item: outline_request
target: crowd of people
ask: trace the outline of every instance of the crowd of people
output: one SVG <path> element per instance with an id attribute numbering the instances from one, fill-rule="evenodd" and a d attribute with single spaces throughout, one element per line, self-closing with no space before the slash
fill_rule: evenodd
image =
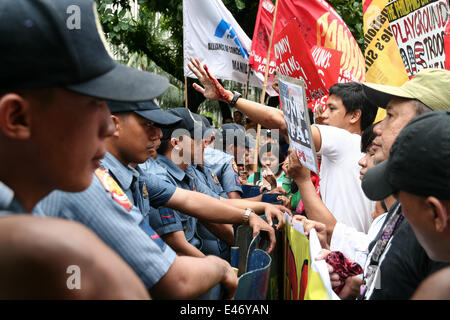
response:
<path id="1" fill-rule="evenodd" d="M 4 0 L 0 6 L 4 13 L 0 27 L 1 43 L 0 106 L 0 269 L 0 298 L 73 299 L 194 299 L 220 283 L 223 299 L 233 299 L 239 280 L 230 263 L 237 225 L 249 225 L 253 235 L 265 240 L 264 250 L 271 254 L 278 245 L 274 231 L 283 231 L 286 213 L 302 223 L 307 234 L 315 228 L 323 249 L 317 259 L 326 260 L 333 289 L 341 299 L 450 299 L 449 263 L 450 259 L 450 71 L 425 68 L 400 87 L 354 82 L 334 84 L 330 89 L 326 106 L 312 116 L 311 133 L 320 164 L 320 174 L 314 174 L 304 167 L 290 146 L 282 109 L 243 99 L 240 93 L 226 90 L 197 58 L 191 58 L 188 66 L 201 82 L 193 87 L 208 99 L 227 103 L 235 113 L 217 129 L 209 119 L 186 108 L 161 109 L 156 101 L 168 88 L 167 78 L 118 64 L 110 56 L 91 0 L 77 1 L 82 16 L 80 28 L 72 29 L 66 24 L 68 0 Z M 75 290 L 67 283 L 68 268 L 75 267 L 83 271 Z M 386 109 L 386 118 L 374 124 L 378 108 Z M 342 264 L 351 264 L 356 271 L 350 274 L 341 272 Z M 261 136 L 255 136 L 256 123 L 263 127 Z"/>

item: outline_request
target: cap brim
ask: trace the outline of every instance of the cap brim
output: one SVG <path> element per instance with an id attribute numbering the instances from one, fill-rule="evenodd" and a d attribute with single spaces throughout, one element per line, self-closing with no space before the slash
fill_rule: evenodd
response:
<path id="1" fill-rule="evenodd" d="M 157 125 L 161 125 L 166 126 L 175 124 L 182 120 L 178 117 L 161 109 L 156 109 L 158 110 L 149 110 L 133 111 L 140 116 L 153 122 Z"/>
<path id="2" fill-rule="evenodd" d="M 377 107 L 386 108 L 387 103 L 395 96 L 405 98 L 414 98 L 410 94 L 400 87 L 396 87 L 372 83 L 363 83 L 364 92 L 371 103 Z"/>
<path id="3" fill-rule="evenodd" d="M 150 100 L 156 98 L 166 91 L 169 83 L 167 78 L 132 68 L 119 64 L 112 70 L 94 79 L 79 84 L 69 85 L 64 88 L 82 94 L 102 99 L 117 101 L 125 101 L 134 102 Z"/>
<path id="4" fill-rule="evenodd" d="M 364 176 L 362 182 L 362 188 L 367 197 L 371 200 L 376 201 L 382 200 L 386 198 L 395 192 L 394 188 L 389 182 L 389 176 L 387 168 L 388 161 L 386 160 L 372 168 L 367 171 Z"/>

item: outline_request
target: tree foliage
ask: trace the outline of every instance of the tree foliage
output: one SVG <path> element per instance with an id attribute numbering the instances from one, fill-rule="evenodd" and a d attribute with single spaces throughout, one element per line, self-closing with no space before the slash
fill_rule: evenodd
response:
<path id="1" fill-rule="evenodd" d="M 138 18 L 133 18 L 130 12 L 129 0 L 96 0 L 98 5 L 100 20 L 110 42 L 117 46 L 123 46 L 131 53 L 135 52 L 143 54 L 153 61 L 162 69 L 177 79 L 183 82 L 183 25 L 182 0 L 138 0 L 139 8 Z M 329 0 L 328 2 L 333 6 L 347 24 L 360 46 L 363 40 L 363 30 L 362 5 L 361 1 L 349 0 Z M 258 8 L 258 0 L 221 0 L 230 11 L 250 38 L 252 37 Z"/>

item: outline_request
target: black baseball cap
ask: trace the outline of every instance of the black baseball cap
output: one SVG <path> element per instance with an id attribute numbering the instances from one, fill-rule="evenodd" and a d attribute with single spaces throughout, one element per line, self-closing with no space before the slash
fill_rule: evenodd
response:
<path id="1" fill-rule="evenodd" d="M 102 29 L 98 18 L 96 6 L 93 0 L 0 0 L 0 84 L 0 90 L 60 87 L 82 94 L 102 99 L 121 101 L 141 101 L 150 100 L 161 95 L 168 88 L 168 80 L 163 77 L 128 67 L 115 62 L 109 53 Z"/>
<path id="2" fill-rule="evenodd" d="M 434 111 L 425 113 L 409 122 L 398 135 L 391 149 L 389 158 L 367 171 L 362 181 L 362 187 L 367 197 L 372 200 L 381 200 L 400 190 L 423 197 L 434 196 L 442 200 L 450 200 L 450 111 Z"/>
<path id="3" fill-rule="evenodd" d="M 163 132 L 163 139 L 169 139 L 173 131 L 177 129 L 184 129 L 188 131 L 192 139 L 196 138 L 195 131 L 199 130 L 198 136 L 201 137 L 203 132 L 203 123 L 200 117 L 192 112 L 187 108 L 179 107 L 181 108 L 176 108 L 170 109 L 166 112 L 177 117 L 181 119 L 178 123 L 162 130 Z"/>
<path id="4" fill-rule="evenodd" d="M 127 102 L 111 101 L 107 101 L 107 104 L 112 114 L 126 112 L 134 112 L 140 116 L 153 122 L 157 125 L 161 125 L 165 126 L 172 125 L 182 120 L 178 117 L 161 109 L 157 104 L 155 100 L 149 100 L 151 101 L 137 102 Z"/>
<path id="5" fill-rule="evenodd" d="M 219 130 L 221 131 L 222 135 L 222 141 L 223 139 L 225 145 L 234 144 L 235 146 L 242 142 L 243 142 L 246 148 L 250 148 L 250 143 L 248 139 L 245 134 L 245 130 L 244 127 L 238 124 L 234 123 L 228 123 L 222 125 Z"/>

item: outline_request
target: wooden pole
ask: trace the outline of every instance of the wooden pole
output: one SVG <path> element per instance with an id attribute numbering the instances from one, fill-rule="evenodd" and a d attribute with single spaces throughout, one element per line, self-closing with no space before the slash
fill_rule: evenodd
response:
<path id="1" fill-rule="evenodd" d="M 185 93 L 184 91 L 185 95 L 185 107 L 188 108 L 188 101 L 187 86 L 187 78 L 186 76 L 184 77 L 185 91 L 184 89 Z"/>
<path id="2" fill-rule="evenodd" d="M 276 0 L 274 14 L 274 16 L 272 24 L 272 28 L 269 42 L 269 46 L 267 55 L 267 59 L 265 72 L 264 83 L 260 102 L 262 104 L 266 103 L 265 102 L 265 98 L 266 88 L 269 70 L 270 60 L 271 50 L 273 38 L 275 27 L 277 13 L 278 3 L 279 0 Z M 253 168 L 254 172 L 257 172 L 258 162 L 260 136 L 261 126 L 258 122 L 257 129 L 256 145 L 255 154 L 256 152 L 254 159 L 255 159 L 255 163 Z"/>

